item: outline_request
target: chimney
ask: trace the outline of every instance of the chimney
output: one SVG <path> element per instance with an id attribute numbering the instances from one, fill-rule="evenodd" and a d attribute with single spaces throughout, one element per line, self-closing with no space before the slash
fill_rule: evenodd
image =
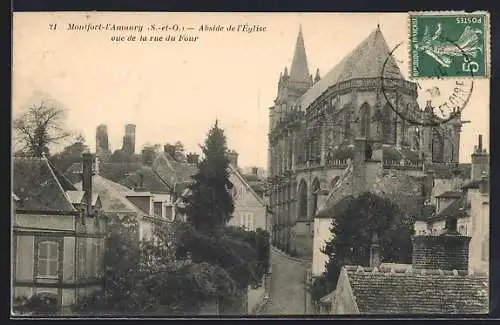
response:
<path id="1" fill-rule="evenodd" d="M 238 168 L 238 153 L 234 150 L 232 150 L 228 152 L 228 158 L 231 165 L 232 163 L 233 167 Z"/>
<path id="2" fill-rule="evenodd" d="M 88 216 L 92 215 L 92 187 L 93 165 L 93 157 L 91 153 L 86 152 L 82 154 L 82 171 L 83 169 L 82 178 L 82 188 L 85 194 L 85 215 Z"/>
<path id="3" fill-rule="evenodd" d="M 438 236 L 434 235 L 419 235 L 413 237 L 413 246 L 412 267 L 415 269 L 435 269 L 448 270 L 467 271 L 469 259 L 469 243 L 472 237 L 464 236 L 457 232 L 457 218 L 446 221 L 446 231 L 442 234 Z"/>
<path id="4" fill-rule="evenodd" d="M 252 167 L 252 174 L 256 176 L 258 175 L 258 167 Z"/>
<path id="5" fill-rule="evenodd" d="M 378 237 L 376 233 L 375 232 L 372 236 L 372 240 L 370 248 L 370 267 L 378 267 L 380 264 L 379 245 L 379 242 Z"/>
<path id="6" fill-rule="evenodd" d="M 471 180 L 480 181 L 482 178 L 483 171 L 484 172 L 489 175 L 489 155 L 483 147 L 482 139 L 482 135 L 478 135 L 478 145 L 474 147 L 474 152 L 471 156 Z"/>
<path id="7" fill-rule="evenodd" d="M 488 194 L 489 192 L 489 178 L 486 172 L 483 172 L 481 176 L 481 180 L 479 184 L 479 190 L 481 194 Z"/>

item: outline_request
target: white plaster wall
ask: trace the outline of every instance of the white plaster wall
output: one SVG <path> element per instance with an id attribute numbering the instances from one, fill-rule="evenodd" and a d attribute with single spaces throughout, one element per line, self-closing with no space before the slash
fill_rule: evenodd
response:
<path id="1" fill-rule="evenodd" d="M 333 219 L 327 218 L 314 218 L 314 227 L 313 250 L 312 273 L 312 277 L 320 276 L 325 269 L 325 264 L 328 260 L 328 256 L 324 254 L 320 251 L 324 248 L 327 240 L 328 242 L 331 238 L 330 226 Z"/>

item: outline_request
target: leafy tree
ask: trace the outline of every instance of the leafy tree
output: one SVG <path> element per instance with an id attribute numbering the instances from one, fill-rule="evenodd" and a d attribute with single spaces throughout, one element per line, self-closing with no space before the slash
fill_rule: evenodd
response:
<path id="1" fill-rule="evenodd" d="M 13 121 L 13 127 L 17 141 L 21 144 L 24 151 L 31 156 L 36 157 L 41 157 L 43 153 L 48 154 L 48 149 L 49 145 L 54 144 L 70 136 L 69 132 L 65 130 L 65 124 L 66 111 L 60 107 L 45 101 L 41 101 L 40 104 L 34 105 L 30 107 L 20 116 Z"/>
<path id="2" fill-rule="evenodd" d="M 69 168 L 73 163 L 80 163 L 83 152 L 88 151 L 88 147 L 85 143 L 85 139 L 81 134 L 76 138 L 75 142 L 70 145 L 65 147 L 61 152 L 54 154 L 51 158 L 51 160 L 54 164 L 57 169 L 63 172 Z"/>
<path id="3" fill-rule="evenodd" d="M 233 199 L 230 192 L 233 186 L 229 179 L 229 168 L 228 152 L 225 136 L 223 130 L 219 128 L 217 121 L 210 131 L 203 147 L 204 158 L 199 164 L 199 172 L 193 176 L 194 182 L 189 187 L 190 193 L 185 199 L 188 222 L 198 231 L 213 230 L 225 226 L 232 216 L 234 209 Z"/>
<path id="4" fill-rule="evenodd" d="M 325 271 L 322 276 L 316 279 L 311 289 L 312 300 L 317 301 L 322 297 L 335 289 L 341 267 L 346 264 L 368 266 L 370 261 L 370 247 L 375 233 L 380 241 L 380 260 L 387 262 L 395 262 L 404 263 L 411 259 L 411 244 L 412 224 L 404 221 L 403 215 L 397 205 L 393 203 L 388 199 L 380 197 L 370 192 L 366 192 L 357 197 L 350 196 L 343 199 L 336 205 L 335 217 L 332 221 L 331 227 L 332 239 L 327 242 L 322 252 L 328 256 L 328 260 Z"/>
<path id="5" fill-rule="evenodd" d="M 199 155 L 195 153 L 188 153 L 186 156 L 186 161 L 189 163 L 197 164 L 199 160 Z"/>
<path id="6" fill-rule="evenodd" d="M 111 224 L 106 246 L 105 261 L 106 270 L 103 289 L 80 301 L 74 308 L 77 312 L 84 312 L 111 314 L 159 314 L 163 315 L 182 314 L 196 314 L 201 307 L 208 301 L 213 301 L 223 295 L 229 299 L 235 296 L 236 283 L 222 267 L 204 262 L 196 262 L 188 258 L 178 258 L 175 253 L 180 240 L 177 225 L 167 224 L 159 225 L 155 232 L 154 237 L 141 243 L 140 250 L 137 240 L 137 224 L 134 218 L 123 217 L 118 219 L 114 218 Z"/>
<path id="7" fill-rule="evenodd" d="M 186 161 L 186 156 L 184 146 L 180 141 L 177 141 L 173 144 L 167 143 L 164 147 L 164 151 L 171 156 L 171 158 L 177 161 L 182 162 Z"/>

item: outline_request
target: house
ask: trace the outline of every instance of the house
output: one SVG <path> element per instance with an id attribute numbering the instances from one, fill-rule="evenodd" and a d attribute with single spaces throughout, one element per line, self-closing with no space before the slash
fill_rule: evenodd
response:
<path id="1" fill-rule="evenodd" d="M 153 239 L 154 231 L 155 226 L 162 222 L 166 222 L 168 217 L 154 214 L 154 197 L 149 191 L 141 191 L 137 192 L 103 177 L 97 172 L 93 177 L 93 181 L 94 191 L 99 194 L 103 203 L 102 208 L 103 213 L 110 217 L 116 216 L 118 218 L 126 216 L 131 217 L 136 220 L 137 226 L 138 241 L 142 240 Z M 82 182 L 74 184 L 76 188 L 82 188 Z"/>
<path id="2" fill-rule="evenodd" d="M 462 235 L 471 236 L 469 255 L 469 269 L 476 271 L 488 271 L 489 267 L 489 202 L 490 198 L 489 191 L 489 155 L 482 146 L 482 138 L 480 134 L 479 139 L 471 158 L 472 162 L 472 166 L 469 181 L 461 186 L 461 190 L 447 190 L 435 196 L 436 213 L 421 220 L 417 220 L 414 227 L 417 234 L 431 234 L 438 235 L 445 231 L 446 220 L 457 219 L 458 230 Z"/>
<path id="3" fill-rule="evenodd" d="M 334 217 L 342 212 L 344 208 L 350 204 L 350 199 L 364 192 L 370 192 L 389 199 L 405 213 L 405 220 L 420 219 L 433 211 L 424 204 L 430 194 L 430 187 L 426 185 L 426 176 L 422 170 L 389 169 L 384 166 L 385 153 L 383 149 L 374 151 L 371 157 L 365 157 L 365 139 L 358 138 L 352 148 L 354 158 L 349 160 L 346 168 L 330 191 L 319 192 L 318 199 L 318 211 L 315 216 L 314 221 L 313 253 L 312 266 L 312 276 L 316 277 L 321 275 L 325 269 L 325 264 L 329 258 L 322 251 L 326 242 L 330 240 L 331 236 L 330 226 Z"/>
<path id="4" fill-rule="evenodd" d="M 486 314 L 489 310 L 489 296 L 488 273 L 468 272 L 468 255 L 470 237 L 464 236 L 456 231 L 456 220 L 447 222 L 447 231 L 439 236 L 427 235 L 418 235 L 413 237 L 413 256 L 411 265 L 399 264 L 380 264 L 378 258 L 378 244 L 373 242 L 371 252 L 371 267 L 356 266 L 352 265 L 342 267 L 335 291 L 322 298 L 323 313 L 332 314 L 423 314 Z"/>
<path id="5" fill-rule="evenodd" d="M 27 299 L 35 296 L 46 297 L 53 302 L 55 310 L 65 311 L 80 298 L 100 288 L 102 271 L 102 258 L 105 246 L 104 237 L 106 230 L 106 221 L 101 212 L 102 202 L 100 196 L 93 192 L 92 175 L 94 170 L 92 155 L 84 152 L 82 161 L 83 169 L 83 185 L 79 191 L 60 172 L 56 170 L 46 158 L 13 158 L 13 179 L 12 200 L 13 206 L 12 229 L 13 233 L 12 254 L 12 278 L 14 305 L 18 300 Z"/>
<path id="6" fill-rule="evenodd" d="M 163 219 L 174 220 L 175 218 L 174 193 L 175 183 L 170 183 L 162 178 L 158 172 L 153 167 L 153 160 L 148 157 L 154 157 L 156 154 L 152 148 L 145 148 L 142 152 L 142 161 L 143 165 L 136 170 L 130 173 L 123 179 L 119 183 L 132 190 L 135 194 L 135 197 L 129 192 L 129 199 L 138 202 L 140 196 L 146 193 L 150 193 L 153 201 L 151 214 Z"/>

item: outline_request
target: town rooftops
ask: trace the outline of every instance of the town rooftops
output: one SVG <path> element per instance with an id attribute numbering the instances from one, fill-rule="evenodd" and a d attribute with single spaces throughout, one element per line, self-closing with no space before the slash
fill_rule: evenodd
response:
<path id="1" fill-rule="evenodd" d="M 65 192 L 67 190 L 76 190 L 69 182 L 65 181 L 63 186 L 57 176 L 47 159 L 43 158 L 37 158 L 15 157 L 13 160 L 13 192 L 19 199 L 16 205 L 16 210 L 24 210 L 42 212 L 46 211 L 49 212 L 72 213 L 76 211 Z"/>
<path id="2" fill-rule="evenodd" d="M 72 191 L 66 191 L 66 195 L 67 195 L 70 202 L 74 205 L 84 204 L 84 198 L 85 192 L 81 190 L 76 190 Z M 98 193 L 92 193 L 92 206 L 96 206 L 100 200 Z"/>
<path id="3" fill-rule="evenodd" d="M 303 110 L 307 108 L 321 95 L 330 87 L 344 81 L 359 78 L 380 78 L 383 66 L 388 57 L 390 50 L 378 26 L 374 31 L 351 52 L 347 55 L 321 79 L 317 82 L 299 99 L 300 105 Z M 384 74 L 388 78 L 404 79 L 396 62 L 392 54 L 387 61 Z"/>
<path id="4" fill-rule="evenodd" d="M 487 274 L 476 274 L 468 275 L 467 272 L 452 270 L 415 270 L 409 265 L 385 266 L 381 265 L 380 268 L 376 268 L 356 266 L 344 266 L 341 271 L 347 279 L 351 287 L 354 299 L 361 314 L 481 314 L 489 312 L 489 291 Z"/>
<path id="5" fill-rule="evenodd" d="M 170 193 L 172 189 L 171 185 L 166 182 L 155 170 L 148 166 L 143 166 L 131 173 L 125 178 L 119 182 L 121 184 L 131 189 L 139 187 L 151 192 L 156 193 Z"/>
<path id="6" fill-rule="evenodd" d="M 427 219 L 427 221 L 435 221 L 451 219 L 466 217 L 468 216 L 469 209 L 469 205 L 466 194 L 462 194 L 460 197 L 451 203 L 445 208 L 437 214 Z"/>
<path id="7" fill-rule="evenodd" d="M 92 177 L 93 191 L 100 195 L 102 206 L 102 210 L 105 212 L 121 213 L 129 215 L 133 215 L 144 216 L 150 213 L 146 211 L 143 211 L 126 198 L 126 195 L 131 191 L 129 189 L 119 184 L 109 180 L 99 175 L 95 175 Z M 81 189 L 82 184 L 80 182 L 74 185 L 76 188 Z"/>

